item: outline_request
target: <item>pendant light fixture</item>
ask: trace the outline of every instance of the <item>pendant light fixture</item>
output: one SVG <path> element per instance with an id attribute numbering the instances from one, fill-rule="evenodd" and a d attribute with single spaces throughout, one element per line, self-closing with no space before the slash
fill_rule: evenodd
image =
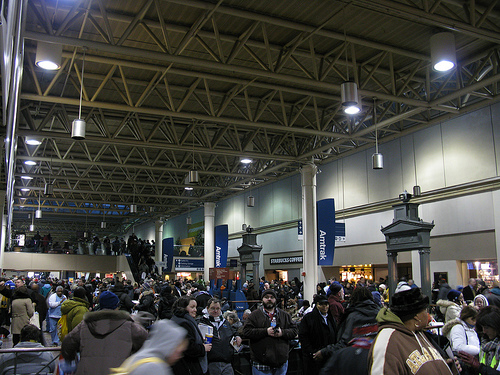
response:
<path id="1" fill-rule="evenodd" d="M 344 112 L 347 114 L 352 115 L 356 114 L 360 112 L 359 99 L 358 94 L 357 85 L 355 81 L 349 79 L 349 68 L 347 46 L 347 37 L 346 32 L 344 26 L 345 52 L 346 64 L 347 80 L 342 83 L 340 88 L 341 90 L 341 102 L 344 108 Z"/>
<path id="2" fill-rule="evenodd" d="M 101 226 L 101 229 L 106 229 L 107 225 L 107 223 L 105 221 L 105 209 L 103 204 L 103 219 L 100 226 Z"/>
<path id="3" fill-rule="evenodd" d="M 443 72 L 448 71 L 452 69 L 456 66 L 456 51 L 454 34 L 450 32 L 442 32 L 433 35 L 430 39 L 431 56 L 431 60 L 432 66 L 434 70 Z"/>
<path id="4" fill-rule="evenodd" d="M 135 203 L 135 185 L 133 185 L 133 202 L 130 206 L 130 212 L 131 214 L 136 213 L 137 213 L 137 205 Z"/>
<path id="5" fill-rule="evenodd" d="M 82 104 L 84 75 L 85 53 L 85 47 L 83 53 L 82 65 L 81 82 L 80 98 L 79 109 L 79 115 L 78 119 L 73 120 L 72 127 L 72 132 L 71 137 L 76 140 L 81 140 L 85 139 L 86 128 L 86 124 L 81 115 Z"/>
<path id="6" fill-rule="evenodd" d="M 248 196 L 247 201 L 247 207 L 254 207 L 255 205 L 255 199 L 252 195 Z"/>
<path id="7" fill-rule="evenodd" d="M 199 182 L 199 175 L 197 170 L 195 170 L 195 163 L 194 144 L 194 126 L 193 124 L 192 137 L 192 158 L 193 156 L 192 170 L 189 171 L 188 180 L 189 183 L 191 184 L 195 184 Z"/>
<path id="8" fill-rule="evenodd" d="M 383 156 L 380 152 L 379 154 L 378 145 L 378 133 L 377 129 L 376 108 L 376 101 L 374 97 L 373 104 L 373 121 L 375 125 L 375 152 L 372 156 L 372 168 L 375 169 L 383 169 Z"/>
<path id="9" fill-rule="evenodd" d="M 53 183 L 51 183 L 52 162 L 52 155 L 51 158 L 49 168 L 49 173 L 48 182 L 45 183 L 44 190 L 44 195 L 48 196 L 52 196 L 54 192 L 54 188 Z"/>
<path id="10" fill-rule="evenodd" d="M 57 70 L 61 68 L 62 50 L 62 45 L 54 43 L 48 43 L 39 41 L 37 44 L 37 49 L 36 53 L 35 64 L 39 67 L 46 70 Z"/>
<path id="11" fill-rule="evenodd" d="M 42 218 L 41 201 L 41 192 L 39 189 L 39 197 L 38 204 L 38 208 L 35 213 L 35 215 L 36 219 L 40 219 Z"/>
<path id="12" fill-rule="evenodd" d="M 32 215 L 32 223 L 29 227 L 29 231 L 31 232 L 34 232 L 35 230 L 34 219 L 34 215 Z"/>

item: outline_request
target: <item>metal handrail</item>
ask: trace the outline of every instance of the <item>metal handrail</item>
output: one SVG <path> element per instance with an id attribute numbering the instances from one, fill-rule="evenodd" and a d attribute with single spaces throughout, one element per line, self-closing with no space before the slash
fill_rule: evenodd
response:
<path id="1" fill-rule="evenodd" d="M 0 354 L 5 353 L 15 353 L 14 362 L 14 373 L 17 374 L 17 357 L 18 353 L 39 352 L 59 352 L 61 349 L 61 347 L 44 347 L 42 348 L 18 348 L 0 349 Z M 44 366 L 37 372 L 34 374 L 36 375 L 40 374 L 43 370 L 49 369 L 50 364 L 57 360 L 60 356 L 55 356 L 52 360 L 44 364 L 40 364 Z"/>

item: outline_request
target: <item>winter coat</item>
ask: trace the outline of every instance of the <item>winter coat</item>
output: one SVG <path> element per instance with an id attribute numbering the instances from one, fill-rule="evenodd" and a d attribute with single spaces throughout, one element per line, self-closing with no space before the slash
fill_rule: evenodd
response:
<path id="1" fill-rule="evenodd" d="M 173 305 L 177 298 L 172 294 L 171 294 L 164 296 L 163 294 L 160 298 L 160 300 L 158 306 L 158 318 L 161 319 L 171 319 L 173 315 Z"/>
<path id="2" fill-rule="evenodd" d="M 204 340 L 196 322 L 184 309 L 175 313 L 171 320 L 183 328 L 187 331 L 187 337 L 189 341 L 188 348 L 184 351 L 184 355 L 172 368 L 175 375 L 202 375 L 208 371 L 208 365 L 206 352 L 203 344 Z"/>
<path id="3" fill-rule="evenodd" d="M 348 346 L 351 340 L 358 337 L 374 337 L 378 327 L 376 318 L 380 308 L 376 303 L 370 300 L 368 300 L 359 302 L 353 306 L 348 307 L 339 326 L 338 326 L 336 343 L 332 345 L 329 345 L 322 349 L 322 355 L 325 357 L 330 357 L 337 351 Z"/>
<path id="4" fill-rule="evenodd" d="M 452 320 L 460 317 L 460 312 L 461 314 L 462 307 L 451 301 L 445 300 L 439 300 L 435 303 L 440 309 L 441 313 L 445 316 L 445 323 L 446 323 Z"/>
<path id="5" fill-rule="evenodd" d="M 120 367 L 129 368 L 142 359 L 151 358 L 161 359 L 161 361 L 143 363 L 137 366 L 133 371 L 129 372 L 129 375 L 172 375 L 172 371 L 170 367 L 165 361 L 181 343 L 185 338 L 187 333 L 184 329 L 173 322 L 168 320 L 164 320 L 157 322 L 153 325 L 148 337 L 141 349 L 136 353 L 127 359 Z"/>
<path id="6" fill-rule="evenodd" d="M 369 374 L 376 375 L 434 375 L 453 374 L 441 355 L 424 333 L 420 331 L 414 332 L 410 331 L 403 323 L 400 318 L 393 313 L 387 308 L 382 308 L 376 317 L 379 324 L 379 328 L 377 336 L 369 352 L 368 364 Z"/>
<path id="7" fill-rule="evenodd" d="M 23 327 L 28 324 L 30 319 L 34 315 L 34 310 L 33 305 L 31 300 L 26 294 L 24 299 L 18 295 L 12 302 L 11 312 L 12 316 L 11 333 L 14 334 L 20 334 Z"/>
<path id="8" fill-rule="evenodd" d="M 486 297 L 488 301 L 489 305 L 492 305 L 500 307 L 500 288 L 492 288 L 492 289 L 485 291 L 484 294 Z"/>
<path id="9" fill-rule="evenodd" d="M 67 314 L 67 318 L 68 332 L 72 331 L 83 319 L 84 314 L 89 311 L 89 302 L 85 299 L 86 300 L 76 297 L 72 298 L 74 299 L 67 300 L 62 303 L 61 307 L 61 311 L 62 315 Z"/>
<path id="10" fill-rule="evenodd" d="M 221 316 L 219 321 L 217 322 L 206 313 L 199 321 L 199 325 L 211 326 L 213 330 L 212 347 L 211 351 L 207 352 L 208 362 L 220 362 L 231 363 L 234 349 L 231 343 L 232 338 L 234 337 L 236 332 L 226 320 Z"/>
<path id="11" fill-rule="evenodd" d="M 124 360 L 139 349 L 147 338 L 147 331 L 141 326 L 133 321 L 129 313 L 117 310 L 99 310 L 101 311 L 90 312 L 85 314 L 82 322 L 75 327 L 63 340 L 61 348 L 61 353 L 66 360 L 73 360 L 79 350 L 81 355 L 77 370 L 76 375 L 90 374 L 95 375 L 106 375 L 110 374 L 110 368 L 117 367 L 122 364 Z"/>
<path id="12" fill-rule="evenodd" d="M 61 301 L 63 301 L 67 298 L 63 295 L 60 297 L 56 294 L 58 293 L 52 293 L 48 298 L 48 307 L 49 305 L 48 316 L 51 318 L 60 318 L 62 314 L 61 313 Z"/>
<path id="13" fill-rule="evenodd" d="M 336 341 L 336 325 L 335 320 L 329 309 L 327 316 L 328 325 L 316 306 L 310 313 L 304 316 L 299 325 L 299 340 L 301 344 L 304 364 L 304 373 L 307 374 L 318 373 L 324 362 L 317 362 L 313 357 L 314 353 L 330 344 L 334 344 Z"/>
<path id="14" fill-rule="evenodd" d="M 442 330 L 443 335 L 447 337 L 450 342 L 452 350 L 455 352 L 463 351 L 475 356 L 479 354 L 480 348 L 480 342 L 477 334 L 474 328 L 469 327 L 467 324 L 458 318 L 457 318 L 450 321 L 445 324 Z"/>
<path id="15" fill-rule="evenodd" d="M 152 314 L 156 317 L 157 315 L 157 311 L 155 306 L 154 295 L 154 291 L 152 290 L 147 290 L 142 293 L 139 304 L 134 308 L 139 311 L 144 311 L 148 312 Z"/>
<path id="16" fill-rule="evenodd" d="M 336 295 L 330 294 L 328 297 L 328 301 L 330 305 L 330 311 L 334 318 L 337 325 L 339 324 L 345 311 L 345 310 L 340 300 Z"/>
<path id="17" fill-rule="evenodd" d="M 131 313 L 134 306 L 134 304 L 131 299 L 128 292 L 123 285 L 115 285 L 112 289 L 111 291 L 115 294 L 116 294 L 120 301 L 120 310 L 127 311 L 127 312 Z"/>
<path id="18" fill-rule="evenodd" d="M 250 343 L 251 359 L 259 363 L 275 368 L 281 367 L 288 359 L 289 353 L 289 340 L 293 339 L 297 336 L 298 330 L 290 315 L 281 309 L 275 308 L 276 314 L 277 326 L 281 328 L 283 335 L 280 337 L 273 337 L 268 335 L 267 330 L 271 325 L 271 319 L 261 306 L 252 312 L 245 323 L 243 330 L 243 337 L 250 339 Z"/>

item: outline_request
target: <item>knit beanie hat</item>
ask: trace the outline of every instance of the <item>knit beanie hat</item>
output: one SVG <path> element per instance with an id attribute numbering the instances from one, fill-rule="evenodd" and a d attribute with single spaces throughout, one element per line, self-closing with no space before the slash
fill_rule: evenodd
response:
<path id="1" fill-rule="evenodd" d="M 101 309 L 108 309 L 112 310 L 116 309 L 119 305 L 120 301 L 117 295 L 109 291 L 105 291 L 100 294 L 99 301 L 100 310 Z"/>
<path id="2" fill-rule="evenodd" d="M 272 294 L 276 300 L 277 298 L 276 292 L 272 289 L 267 289 L 262 292 L 261 300 L 262 299 L 268 294 Z"/>
<path id="3" fill-rule="evenodd" d="M 390 310 L 404 321 L 412 317 L 428 307 L 429 303 L 429 297 L 422 294 L 420 288 L 412 288 L 393 294 L 392 301 L 390 306 Z"/>
<path id="4" fill-rule="evenodd" d="M 454 302 L 458 301 L 459 296 L 460 298 L 461 293 L 460 291 L 453 289 L 452 289 L 448 292 L 447 297 L 447 299 L 450 301 Z"/>
<path id="5" fill-rule="evenodd" d="M 341 284 L 337 282 L 333 282 L 330 286 L 327 294 L 328 296 L 334 294 L 332 295 L 336 295 L 342 288 Z"/>

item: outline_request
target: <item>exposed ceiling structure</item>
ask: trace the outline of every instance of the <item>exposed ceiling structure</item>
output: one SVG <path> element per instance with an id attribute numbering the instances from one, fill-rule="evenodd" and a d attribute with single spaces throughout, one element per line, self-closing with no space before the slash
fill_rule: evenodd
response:
<path id="1" fill-rule="evenodd" d="M 37 221 L 37 230 L 68 234 L 96 226 L 105 219 L 108 233 L 119 233 L 143 221 L 182 214 L 208 201 L 216 201 L 295 174 L 304 163 L 323 163 L 375 146 L 376 131 L 380 143 L 498 101 L 500 86 L 500 2 L 496 0 L 354 0 L 350 1 L 258 0 L 28 0 L 25 27 L 24 73 L 20 95 L 17 159 L 15 167 L 15 194 L 12 230 L 26 230 L 31 221 L 27 216 L 40 206 L 44 217 Z M 434 72 L 430 65 L 430 37 L 441 30 L 454 32 L 458 67 L 447 73 Z M 63 68 L 53 73 L 34 66 L 37 42 L 60 43 L 63 47 Z M 357 83 L 363 106 L 360 113 L 350 117 L 341 110 L 340 85 L 350 79 Z M 71 122 L 78 117 L 83 62 L 84 61 L 82 117 L 87 122 L 86 140 L 71 139 Z M 200 178 L 191 191 L 185 190 L 189 170 L 198 170 Z M 23 139 L 29 134 L 44 137 L 40 146 L 28 146 Z M 54 194 L 46 197 L 43 190 L 46 183 L 54 183 Z M 242 156 L 252 157 L 254 163 L 246 165 L 239 161 Z M 137 204 L 139 212 L 130 214 L 129 204 Z M 26 166 L 25 160 L 36 161 L 36 166 Z"/>

